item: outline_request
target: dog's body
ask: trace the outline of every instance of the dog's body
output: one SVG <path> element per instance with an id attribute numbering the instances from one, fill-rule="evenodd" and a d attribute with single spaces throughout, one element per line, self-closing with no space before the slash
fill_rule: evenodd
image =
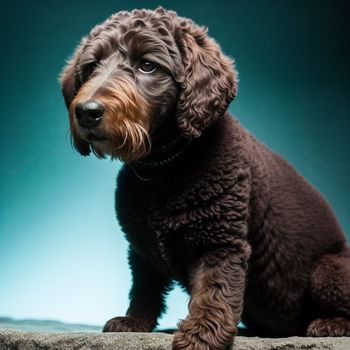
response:
<path id="1" fill-rule="evenodd" d="M 130 264 L 133 275 L 130 306 L 126 317 L 117 317 L 107 322 L 104 331 L 152 331 L 164 307 L 164 297 L 175 279 L 190 292 L 189 316 L 181 322 L 173 343 L 173 349 L 223 349 L 231 343 L 240 317 L 251 331 L 259 335 L 282 336 L 296 335 L 325 336 L 350 335 L 350 253 L 343 234 L 330 208 L 320 194 L 310 185 L 283 159 L 258 142 L 225 111 L 236 92 L 236 77 L 231 64 L 201 28 L 171 12 L 158 9 L 154 11 L 137 11 L 117 14 L 100 27 L 96 27 L 78 49 L 62 76 L 63 93 L 70 110 L 72 132 L 76 148 L 86 156 L 91 148 L 99 157 L 106 154 L 123 159 L 127 162 L 119 174 L 116 198 L 118 218 L 130 244 Z M 151 61 L 135 58 L 135 36 L 146 46 L 153 41 L 145 55 L 163 53 Z M 93 55 L 96 61 L 97 51 L 100 59 L 89 74 L 85 73 Z M 115 31 L 114 39 L 123 55 L 107 43 Z M 163 42 L 153 37 L 154 31 L 164 36 Z M 153 147 L 147 146 L 149 136 Z"/>
<path id="2" fill-rule="evenodd" d="M 232 249 L 238 261 L 243 267 L 251 250 L 249 261 L 242 319 L 246 326 L 259 334 L 278 336 L 302 335 L 311 321 L 323 315 L 310 289 L 310 283 L 314 283 L 312 273 L 320 258 L 328 254 L 342 254 L 350 257 L 341 229 L 328 206 L 320 194 L 299 175 L 284 159 L 268 150 L 265 146 L 259 143 L 227 114 L 213 127 L 196 140 L 182 157 L 167 167 L 161 167 L 152 173 L 150 181 L 139 179 L 130 167 L 124 167 L 119 176 L 116 197 L 119 220 L 133 249 L 147 261 L 151 262 L 159 272 L 169 280 L 177 280 L 190 291 L 194 271 L 202 257 L 218 249 L 228 250 Z M 331 285 L 321 291 L 325 296 L 334 292 Z M 149 277 L 144 277 L 144 289 Z"/>

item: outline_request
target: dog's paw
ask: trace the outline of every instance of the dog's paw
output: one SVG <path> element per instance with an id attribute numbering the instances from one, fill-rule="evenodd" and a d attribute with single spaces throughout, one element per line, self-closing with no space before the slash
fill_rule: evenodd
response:
<path id="1" fill-rule="evenodd" d="M 172 345 L 172 350 L 211 350 L 211 348 L 207 345 L 209 344 L 204 343 L 197 334 L 187 334 L 180 332 L 175 332 L 174 337 Z"/>
<path id="2" fill-rule="evenodd" d="M 107 321 L 103 329 L 103 332 L 150 332 L 151 330 L 147 324 L 143 321 L 129 317 L 116 317 Z"/>
<path id="3" fill-rule="evenodd" d="M 198 334 L 187 334 L 180 332 L 175 332 L 172 344 L 172 350 L 228 350 L 232 348 L 231 346 L 226 346 L 216 343 L 213 338 L 211 344 L 209 344 L 202 339 Z"/>
<path id="4" fill-rule="evenodd" d="M 314 337 L 335 337 L 350 336 L 350 320 L 343 318 L 340 317 L 332 319 L 317 319 L 311 322 L 307 330 L 307 336 Z"/>

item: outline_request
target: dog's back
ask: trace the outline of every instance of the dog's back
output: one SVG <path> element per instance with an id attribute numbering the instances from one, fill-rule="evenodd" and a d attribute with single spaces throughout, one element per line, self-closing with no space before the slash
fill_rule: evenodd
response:
<path id="1" fill-rule="evenodd" d="M 252 248 L 252 253 L 249 260 L 248 279 L 245 297 L 245 305 L 242 318 L 245 323 L 253 328 L 259 325 L 258 334 L 282 335 L 303 334 L 305 328 L 312 318 L 317 308 L 311 301 L 308 289 L 312 272 L 317 263 L 324 255 L 341 253 L 347 250 L 345 237 L 339 224 L 329 205 L 320 193 L 298 173 L 286 160 L 257 141 L 250 134 L 246 134 L 248 150 L 251 156 L 252 184 L 250 222 L 248 238 Z"/>

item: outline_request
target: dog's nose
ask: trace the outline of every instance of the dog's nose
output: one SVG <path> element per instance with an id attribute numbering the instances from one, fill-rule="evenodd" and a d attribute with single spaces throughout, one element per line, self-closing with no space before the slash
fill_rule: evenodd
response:
<path id="1" fill-rule="evenodd" d="M 102 104 L 96 101 L 91 100 L 86 102 L 77 104 L 75 110 L 75 115 L 77 119 L 79 124 L 84 127 L 88 127 L 89 128 L 97 125 L 100 121 L 103 116 L 104 110 L 104 108 Z"/>

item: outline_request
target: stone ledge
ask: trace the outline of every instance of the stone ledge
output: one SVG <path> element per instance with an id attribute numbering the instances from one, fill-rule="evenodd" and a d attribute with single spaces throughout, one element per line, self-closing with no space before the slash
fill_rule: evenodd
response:
<path id="1" fill-rule="evenodd" d="M 0 350 L 74 350 L 86 350 L 90 349 L 99 350 L 171 350 L 171 344 L 172 336 L 164 333 L 109 333 L 105 334 L 95 333 L 50 333 L 28 332 L 22 332 L 0 329 Z M 234 350 L 337 350 L 350 350 L 350 338 L 305 338 L 297 337 L 274 339 L 250 337 L 236 337 L 235 341 Z"/>

